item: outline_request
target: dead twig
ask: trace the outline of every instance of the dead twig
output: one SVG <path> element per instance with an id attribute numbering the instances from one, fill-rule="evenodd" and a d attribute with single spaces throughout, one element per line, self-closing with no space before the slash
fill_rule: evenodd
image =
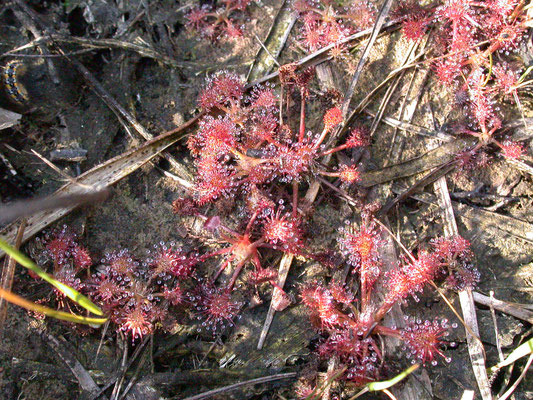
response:
<path id="1" fill-rule="evenodd" d="M 416 192 L 422 189 L 426 186 L 434 182 L 447 174 L 452 171 L 455 167 L 455 163 L 448 163 L 436 168 L 420 179 L 396 197 L 388 201 L 379 211 L 380 215 L 385 215 L 389 213 L 391 209 L 401 202 L 412 196 Z"/>
<path id="2" fill-rule="evenodd" d="M 377 17 L 369 39 L 356 67 L 356 69 L 349 86 L 345 94 L 344 101 L 342 106 L 343 116 L 347 116 L 349 107 L 359 79 L 367 58 L 384 24 L 389 12 L 391 6 L 394 0 L 385 0 L 385 1 Z"/>
<path id="3" fill-rule="evenodd" d="M 463 315 L 466 330 L 465 332 L 472 366 L 478 385 L 481 395 L 484 400 L 491 400 L 492 396 L 485 363 L 485 352 L 482 343 L 479 339 L 479 331 L 472 292 L 470 289 L 459 291 L 459 298 Z M 444 177 L 440 177 L 434 184 L 435 190 L 439 204 L 445 220 L 444 232 L 446 237 L 459 236 L 458 228 L 455 219 L 454 212 L 446 181 Z"/>
<path id="4" fill-rule="evenodd" d="M 423 51 L 417 54 L 412 57 L 411 63 L 405 63 L 400 67 L 390 72 L 386 78 L 366 95 L 364 99 L 355 107 L 350 115 L 347 119 L 347 126 L 356 115 L 363 111 L 369 103 L 371 99 L 375 96 L 377 92 L 391 80 L 408 69 L 415 67 L 419 64 L 417 63 L 413 63 L 413 61 L 421 57 L 426 53 Z"/>
<path id="5" fill-rule="evenodd" d="M 140 135 L 146 140 L 150 140 L 155 137 L 145 129 L 125 108 L 120 105 L 87 69 L 82 63 L 74 59 L 68 59 L 82 75 L 87 82 L 112 111 L 124 118 L 135 130 Z M 180 183 L 183 187 L 190 188 L 192 187 L 192 177 L 185 167 L 170 154 L 164 152 L 163 155 L 169 162 L 179 173 L 181 178 Z"/>
<path id="6" fill-rule="evenodd" d="M 3 54 L 3 56 L 8 55 L 15 55 L 15 53 L 35 47 L 47 42 L 68 43 L 73 43 L 94 49 L 99 49 L 116 48 L 135 52 L 144 57 L 151 58 L 171 67 L 179 69 L 189 67 L 186 63 L 182 63 L 170 57 L 164 55 L 146 46 L 120 40 L 104 38 L 99 39 L 87 38 L 68 36 L 68 37 L 55 33 L 51 33 L 46 36 L 37 36 L 37 38 L 26 44 Z"/>
<path id="7" fill-rule="evenodd" d="M 150 348 L 146 348 L 135 370 L 133 375 L 130 379 L 126 387 L 118 398 L 119 400 L 123 400 L 128 394 L 131 389 L 135 384 L 138 380 L 141 370 L 147 358 L 149 358 L 152 351 L 151 346 Z M 148 339 L 152 345 L 153 343 L 153 334 L 151 334 Z M 146 341 L 143 341 L 142 347 L 146 346 Z"/>
<path id="8" fill-rule="evenodd" d="M 0 288 L 5 289 L 3 290 L 11 291 L 16 263 L 15 259 L 10 257 L 6 257 L 2 270 L 0 281 Z M 7 315 L 7 308 L 8 302 L 2 297 L 0 297 L 0 340 L 3 336 L 4 332 L 4 325 Z M 26 221 L 27 220 L 23 219 L 20 224 L 14 244 L 14 248 L 18 250 L 22 242 L 23 233 L 26 226 Z"/>
<path id="9" fill-rule="evenodd" d="M 123 382 L 125 378 L 126 373 L 129 368 L 127 361 L 128 357 L 128 346 L 125 340 L 124 336 L 121 331 L 119 336 L 117 336 L 117 340 L 120 340 L 123 348 L 123 353 L 121 361 L 121 365 L 117 375 L 117 379 L 111 395 L 110 400 L 118 400 L 118 395 Z M 142 342 L 146 342 L 146 339 Z"/>
<path id="10" fill-rule="evenodd" d="M 293 64 L 303 67 L 320 64 L 328 59 L 330 59 L 329 52 L 333 47 L 358 40 L 372 33 L 373 29 L 370 28 L 352 35 L 342 40 L 324 47 L 321 49 L 314 52 L 309 55 L 302 58 Z M 266 82 L 278 77 L 280 71 L 275 71 L 247 85 L 245 89 L 248 89 L 259 84 Z M 398 28 L 398 22 L 388 22 L 383 25 L 383 29 L 382 33 L 391 31 Z"/>
<path id="11" fill-rule="evenodd" d="M 102 394 L 105 391 L 119 380 L 123 375 L 131 366 L 135 361 L 141 352 L 144 348 L 148 340 L 148 337 L 146 337 L 141 344 L 136 347 L 134 352 L 130 358 L 127 362 L 123 359 L 122 365 L 120 369 L 114 373 L 112 377 L 106 382 L 98 392 L 93 394 L 88 400 L 95 400 L 99 398 Z"/>
<path id="12" fill-rule="evenodd" d="M 454 160 L 456 154 L 472 147 L 475 143 L 475 138 L 465 138 L 456 140 L 444 144 L 418 157 L 378 170 L 363 172 L 361 173 L 358 185 L 365 187 L 373 186 L 378 184 L 395 180 L 401 178 L 415 175 L 446 164 Z"/>
<path id="13" fill-rule="evenodd" d="M 502 396 L 497 399 L 499 400 L 506 400 L 514 391 L 518 385 L 523 379 L 528 371 L 533 361 L 533 352 L 529 357 L 527 362 L 522 372 L 515 382 L 513 384 Z"/>
<path id="14" fill-rule="evenodd" d="M 495 342 L 499 357 L 499 361 L 502 362 L 504 361 L 504 356 L 501 347 L 499 335 L 498 326 L 495 310 L 493 306 L 493 297 L 494 293 L 491 289 L 490 294 L 490 299 L 491 301 L 489 306 L 492 320 L 494 329 L 495 338 Z"/>
<path id="15" fill-rule="evenodd" d="M 277 285 L 282 288 L 284 285 L 294 256 L 289 253 L 285 253 L 280 261 L 280 265 L 278 269 L 278 280 Z M 259 340 L 257 345 L 257 349 L 260 350 L 263 348 L 268 332 L 273 320 L 275 312 L 276 312 L 273 306 L 273 301 L 271 301 L 263 327 L 260 334 Z"/>
<path id="16" fill-rule="evenodd" d="M 392 117 L 383 117 L 382 122 L 394 128 L 408 132 L 414 133 L 418 135 L 434 139 L 437 139 L 444 142 L 450 142 L 456 140 L 456 137 L 453 136 L 446 133 L 441 130 L 437 131 L 424 128 L 405 121 L 401 121 Z M 369 111 L 364 110 L 365 113 L 375 118 L 375 114 Z"/>
<path id="17" fill-rule="evenodd" d="M 36 156 L 44 163 L 60 176 L 62 177 L 67 181 L 74 183 L 77 181 L 72 177 L 64 172 L 60 169 L 54 164 L 42 155 L 33 149 L 31 149 L 31 152 Z M 89 187 L 85 187 L 81 185 L 79 186 L 86 189 L 92 189 Z"/>
<path id="18" fill-rule="evenodd" d="M 46 334 L 46 333 L 41 336 L 66 365 L 77 379 L 82 389 L 92 394 L 99 392 L 101 390 L 87 371 L 81 364 L 66 348 L 56 337 L 51 334 Z M 103 399 L 107 399 L 106 395 L 101 395 Z"/>
<path id="19" fill-rule="evenodd" d="M 493 297 L 486 296 L 480 293 L 476 292 L 472 292 L 473 297 L 474 301 L 485 306 L 491 306 L 495 309 L 499 311 L 515 317 L 533 324 L 533 311 L 526 308 L 521 305 L 511 303 L 497 299 Z"/>
<path id="20" fill-rule="evenodd" d="M 283 379 L 287 379 L 296 377 L 298 373 L 292 372 L 286 373 L 279 374 L 258 378 L 252 379 L 247 381 L 241 382 L 221 388 L 216 389 L 197 395 L 190 397 L 185 398 L 182 400 L 200 400 L 222 395 L 223 393 L 227 393 L 229 392 L 248 385 L 252 385 L 270 382 Z"/>

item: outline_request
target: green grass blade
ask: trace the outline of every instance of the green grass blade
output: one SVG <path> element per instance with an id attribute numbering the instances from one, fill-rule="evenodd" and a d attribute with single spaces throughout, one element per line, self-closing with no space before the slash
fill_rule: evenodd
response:
<path id="1" fill-rule="evenodd" d="M 19 264 L 33 272 L 41 278 L 56 288 L 82 307 L 96 315 L 103 315 L 103 311 L 88 298 L 72 288 L 56 280 L 36 265 L 34 262 L 19 251 L 7 244 L 4 240 L 0 239 L 0 249 L 4 250 L 7 255 L 16 260 Z"/>
<path id="2" fill-rule="evenodd" d="M 393 378 L 389 380 L 385 381 L 372 382 L 367 385 L 369 391 L 380 391 L 391 387 L 399 382 L 405 378 L 414 371 L 419 368 L 420 364 L 414 364 Z"/>
<path id="3" fill-rule="evenodd" d="M 100 325 L 106 322 L 108 318 L 93 318 L 77 315 L 56 310 L 29 301 L 7 290 L 0 288 L 0 297 L 14 304 L 34 312 L 42 313 L 47 316 L 66 321 L 83 324 L 94 326 L 95 325 Z"/>
<path id="4" fill-rule="evenodd" d="M 533 70 L 533 66 L 531 66 L 526 69 L 526 70 L 521 76 L 518 81 L 520 83 L 522 83 L 525 79 L 528 74 Z"/>
<path id="5" fill-rule="evenodd" d="M 533 338 L 519 346 L 514 350 L 502 361 L 489 369 L 489 373 L 493 373 L 504 367 L 509 365 L 513 363 L 520 358 L 530 354 L 533 352 Z"/>

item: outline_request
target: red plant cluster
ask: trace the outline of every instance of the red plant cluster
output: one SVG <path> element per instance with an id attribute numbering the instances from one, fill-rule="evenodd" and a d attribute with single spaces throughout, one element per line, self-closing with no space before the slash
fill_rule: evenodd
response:
<path id="1" fill-rule="evenodd" d="M 318 165 L 320 158 L 331 153 L 368 144 L 367 139 L 361 129 L 355 129 L 345 144 L 335 148 L 325 149 L 323 143 L 329 133 L 342 122 L 342 115 L 339 109 L 334 107 L 326 111 L 323 120 L 323 130 L 317 134 L 305 131 L 305 102 L 307 95 L 307 86 L 312 76 L 312 71 L 296 72 L 295 66 L 287 65 L 280 70 L 280 78 L 285 87 L 299 91 L 302 99 L 300 122 L 298 132 L 292 132 L 288 126 L 279 120 L 278 99 L 272 87 L 268 86 L 255 88 L 246 100 L 243 96 L 243 85 L 233 74 L 220 73 L 209 79 L 206 89 L 200 95 L 199 103 L 205 110 L 223 112 L 216 117 L 209 115 L 202 120 L 198 132 L 189 139 L 188 146 L 196 160 L 198 178 L 193 195 L 196 203 L 200 206 L 237 193 L 260 193 L 260 197 L 267 198 L 261 188 L 274 182 L 289 183 L 293 182 L 297 183 L 310 176 L 319 174 L 344 178 L 348 182 L 355 182 L 359 179 L 355 166 L 344 167 L 338 172 L 327 171 Z M 297 223 L 292 221 L 295 232 Z"/>
<path id="2" fill-rule="evenodd" d="M 206 5 L 194 7 L 186 16 L 188 27 L 198 32 L 203 36 L 215 42 L 222 37 L 234 38 L 242 36 L 242 23 L 239 23 L 237 18 L 242 19 L 242 15 L 251 0 L 224 0 L 219 2 L 221 6 L 212 6 Z"/>
<path id="3" fill-rule="evenodd" d="M 269 84 L 255 87 L 246 95 L 244 82 L 236 75 L 222 71 L 210 77 L 197 102 L 205 114 L 187 143 L 196 170 L 195 181 L 187 196 L 174 200 L 173 211 L 204 221 L 203 227 L 218 241 L 216 249 L 185 252 L 172 243 L 159 243 L 142 259 L 124 249 L 105 254 L 96 268 L 87 249 L 79 245 L 76 236 L 65 228 L 48 233 L 41 242 L 57 279 L 87 294 L 100 306 L 118 330 L 125 332 L 134 340 L 175 323 L 176 315 L 187 313 L 198 321 L 198 329 L 217 334 L 234 325 L 245 303 L 245 289 L 260 303 L 260 289 L 271 288 L 273 309 L 280 312 L 294 301 L 278 284 L 278 272 L 268 262 L 280 253 L 302 256 L 333 267 L 331 251 L 320 255 L 310 251 L 307 241 L 310 201 L 303 193 L 319 177 L 337 178 L 344 188 L 353 188 L 362 177 L 357 164 L 347 161 L 351 149 L 370 145 L 370 132 L 363 126 L 352 126 L 344 137 L 336 137 L 345 117 L 335 101 L 329 101 L 318 128 L 308 129 L 306 112 L 314 93 L 308 88 L 314 76 L 314 68 L 302 68 L 295 63 L 282 66 L 279 71 L 280 90 Z M 326 284 L 313 282 L 301 287 L 301 299 L 309 311 L 311 323 L 323 336 L 316 352 L 321 359 L 336 358 L 343 372 L 341 377 L 359 386 L 382 378 L 385 358 L 379 336 L 390 336 L 402 341 L 408 358 L 415 362 L 436 364 L 439 357 L 449 361 L 442 348 L 450 326 L 446 320 L 407 319 L 401 327 L 384 326 L 383 319 L 395 304 L 414 299 L 433 281 L 441 278 L 449 288 L 460 290 L 474 287 L 480 279 L 468 241 L 460 237 L 439 238 L 384 272 L 382 232 L 371 213 L 363 211 L 361 224 L 345 224 L 337 243 L 346 261 L 347 280 L 334 280 Z M 520 2 L 499 0 L 444 0 L 441 4 L 420 6 L 415 0 L 402 1 L 392 15 L 403 24 L 402 33 L 410 40 L 421 40 L 431 26 L 435 31 L 432 50 L 432 67 L 439 82 L 455 89 L 455 100 L 470 118 L 458 132 L 479 137 L 479 145 L 457 156 L 464 166 L 481 159 L 478 150 L 489 143 L 495 144 L 506 158 L 519 159 L 525 150 L 523 145 L 507 139 L 496 140 L 503 123 L 497 101 L 513 99 L 518 103 L 517 92 L 523 82 L 514 66 L 503 61 L 506 54 L 517 49 L 526 27 Z M 343 42 L 349 35 L 373 25 L 376 12 L 371 2 L 355 2 L 341 10 L 337 1 L 297 0 L 292 3 L 302 22 L 302 44 L 311 52 L 332 44 L 331 55 L 354 65 Z M 188 26 L 214 41 L 223 36 L 234 37 L 242 35 L 237 19 L 251 1 L 247 0 L 221 0 L 214 6 L 195 6 L 187 16 Z M 337 152 L 341 161 L 333 168 L 329 166 L 329 157 Z M 301 387 L 301 396 L 311 396 L 314 384 Z M 374 295 L 377 287 L 384 288 L 382 299 Z M 68 303 L 58 294 L 56 299 L 63 308 Z M 231 213 L 231 222 L 222 219 Z"/>
<path id="4" fill-rule="evenodd" d="M 482 2 L 470 0 L 446 0 L 440 5 L 431 5 L 423 7 L 414 0 L 405 0 L 398 5 L 392 15 L 403 24 L 403 33 L 408 39 L 415 40 L 421 39 L 430 25 L 433 25 L 432 50 L 433 70 L 438 81 L 455 91 L 457 98 L 461 98 L 459 104 L 468 117 L 467 128 L 461 129 L 456 133 L 465 133 L 481 138 L 475 152 L 490 142 L 502 149 L 501 154 L 507 159 L 518 159 L 524 154 L 525 148 L 519 143 L 513 142 L 508 139 L 501 143 L 497 138 L 504 117 L 500 110 L 499 102 L 510 96 L 520 105 L 517 94 L 522 82 L 516 68 L 505 62 L 505 56 L 518 50 L 526 31 L 526 16 L 523 9 L 525 3 L 516 1 L 491 0 Z"/>
<path id="5" fill-rule="evenodd" d="M 154 331 L 156 326 L 170 326 L 173 317 L 169 313 L 169 305 L 177 307 L 185 303 L 184 289 L 194 272 L 193 268 L 197 261 L 197 257 L 193 254 L 188 256 L 171 244 L 159 243 L 148 255 L 143 261 L 136 260 L 128 251 L 124 249 L 106 254 L 101 261 L 101 266 L 93 273 L 88 286 L 88 294 L 94 298 L 119 329 L 131 334 L 133 340 Z"/>
<path id="6" fill-rule="evenodd" d="M 428 47 L 431 51 L 429 55 L 436 80 L 455 92 L 457 98 L 462 97 L 460 105 L 468 119 L 456 133 L 472 135 L 481 138 L 475 152 L 490 143 L 501 149 L 501 155 L 508 159 L 520 159 L 526 150 L 523 145 L 506 138 L 499 138 L 503 120 L 500 103 L 511 98 L 521 107 L 517 92 L 523 85 L 524 77 L 520 77 L 517 68 L 506 61 L 505 56 L 517 51 L 525 35 L 527 27 L 527 17 L 524 11 L 524 3 L 517 0 L 490 0 L 482 2 L 471 0 L 445 0 L 441 3 L 423 4 L 416 0 L 403 0 L 395 4 L 390 17 L 402 24 L 402 33 L 408 39 L 414 41 L 421 40 L 431 26 L 433 32 Z M 373 25 L 376 13 L 375 6 L 367 1 L 351 2 L 349 6 L 340 7 L 336 1 L 298 0 L 292 4 L 301 22 L 300 34 L 303 47 L 312 52 L 332 44 L 330 52 L 333 59 L 345 61 L 346 72 L 353 71 L 356 64 L 348 49 L 345 39 L 354 33 Z M 346 179 L 350 179 L 351 173 L 347 171 Z M 469 162 L 476 162 L 476 158 L 472 157 Z"/>
<path id="7" fill-rule="evenodd" d="M 300 41 L 307 50 L 313 52 L 329 45 L 333 45 L 330 54 L 335 60 L 344 61 L 349 71 L 355 69 L 355 61 L 342 41 L 351 35 L 372 26 L 375 20 L 376 8 L 372 1 L 347 2 L 348 6 L 340 7 L 337 1 L 297 0 L 293 4 L 293 8 L 302 22 L 300 30 Z"/>
<path id="8" fill-rule="evenodd" d="M 338 44 L 341 40 L 358 31 L 371 27 L 374 22 L 376 13 L 376 9 L 373 3 L 369 1 L 353 2 L 348 6 L 343 7 L 339 7 L 337 1 L 296 0 L 293 4 L 293 9 L 297 12 L 303 23 L 302 30 L 302 41 L 305 47 L 312 51 L 314 51 L 331 44 Z"/>
<path id="9" fill-rule="evenodd" d="M 197 312 L 197 319 L 203 321 L 200 326 L 208 331 L 211 330 L 215 333 L 228 327 L 233 326 L 235 318 L 242 307 L 243 303 L 232 300 L 231 291 L 217 288 L 211 284 L 199 285 L 198 289 L 191 294 L 190 300 Z"/>
<path id="10" fill-rule="evenodd" d="M 42 240 L 46 253 L 52 260 L 58 269 L 62 265 L 68 264 L 68 267 L 78 271 L 85 269 L 93 263 L 87 249 L 81 246 L 77 242 L 77 236 L 66 227 L 68 226 L 64 226 L 60 229 L 52 230 L 46 234 Z"/>
<path id="11" fill-rule="evenodd" d="M 186 254 L 172 243 L 168 244 L 161 242 L 148 252 L 147 257 L 138 261 L 128 250 L 124 249 L 105 254 L 97 268 L 91 271 L 93 261 L 87 250 L 78 244 L 77 236 L 64 226 L 61 230 L 50 231 L 40 241 L 44 246 L 44 255 L 49 256 L 53 265 L 52 274 L 58 280 L 86 294 L 96 302 L 115 325 L 117 329 L 128 333 L 134 340 L 153 332 L 157 327 L 170 328 L 175 321 L 173 315 L 179 310 L 184 311 L 189 305 L 194 281 L 200 281 L 195 270 L 200 258 L 195 254 Z M 69 302 L 57 291 L 58 307 L 69 310 L 76 306 Z M 220 305 L 213 305 L 218 311 L 212 313 L 220 312 Z M 216 316 L 209 319 L 216 320 Z"/>
<path id="12" fill-rule="evenodd" d="M 335 146 L 327 139 L 344 120 L 338 107 L 329 107 L 324 114 L 321 127 L 316 134 L 306 128 L 306 103 L 310 97 L 308 86 L 312 76 L 312 70 L 299 71 L 294 64 L 280 68 L 281 100 L 271 86 L 255 87 L 249 96 L 245 96 L 242 84 L 234 74 L 220 73 L 210 78 L 199 98 L 202 107 L 208 114 L 201 122 L 196 133 L 189 138 L 188 145 L 197 167 L 197 178 L 189 196 L 174 201 L 174 211 L 203 219 L 205 228 L 227 246 L 198 257 L 201 263 L 220 258 L 217 268 L 208 280 L 210 286 L 202 286 L 192 295 L 204 327 L 211 329 L 232 324 L 242 304 L 231 299 L 238 280 L 246 266 L 251 266 L 245 281 L 256 290 L 264 283 L 272 286 L 275 309 L 282 309 L 290 303 L 290 298 L 277 284 L 277 272 L 262 265 L 262 259 L 268 249 L 300 255 L 328 264 L 328 258 L 308 251 L 306 241 L 306 218 L 305 205 L 300 198 L 300 188 L 319 175 L 340 178 L 346 185 L 359 179 L 357 166 L 342 165 L 336 170 L 328 170 L 320 160 L 331 154 L 370 144 L 368 132 L 364 127 L 353 127 L 342 144 Z M 472 287 L 477 281 L 476 271 L 470 261 L 472 256 L 467 242 L 461 238 L 439 239 L 432 242 L 430 250 L 423 250 L 386 274 L 382 272 L 383 262 L 380 257 L 381 231 L 372 216 L 375 207 L 370 206 L 363 214 L 363 223 L 357 229 L 353 223 L 341 230 L 340 248 L 352 268 L 352 275 L 360 280 L 358 298 L 339 281 L 326 286 L 315 283 L 302 287 L 301 298 L 309 309 L 313 325 L 326 336 L 319 350 L 321 357 L 337 356 L 346 369 L 343 377 L 357 384 L 362 384 L 379 378 L 383 357 L 378 345 L 377 335 L 388 335 L 402 339 L 414 359 L 433 363 L 445 336 L 446 323 L 410 323 L 406 328 L 393 328 L 381 326 L 381 321 L 395 303 L 404 301 L 422 290 L 432 280 L 444 277 L 448 285 L 455 287 Z M 206 215 L 204 210 L 210 203 L 222 210 L 237 209 L 237 228 L 231 228 L 223 222 L 219 211 L 213 216 Z M 298 121 L 291 120 L 290 115 L 280 111 L 279 104 L 290 104 L 290 96 L 300 98 Z M 388 288 L 380 302 L 373 297 L 374 287 L 378 284 Z M 217 283 L 231 267 L 231 271 L 224 279 L 226 283 Z"/>
<path id="13" fill-rule="evenodd" d="M 312 323 L 326 337 L 318 349 L 318 355 L 322 358 L 336 357 L 340 363 L 339 367 L 345 370 L 343 377 L 357 385 L 361 385 L 380 378 L 383 355 L 380 349 L 378 335 L 392 336 L 404 342 L 404 349 L 413 362 L 437 364 L 437 355 L 449 362 L 449 358 L 445 356 L 441 348 L 450 326 L 447 320 L 424 321 L 412 318 L 408 319 L 403 327 L 389 327 L 382 325 L 382 320 L 394 304 L 404 300 L 411 295 L 416 299 L 416 293 L 422 291 L 427 284 L 441 275 L 456 276 L 465 268 L 471 268 L 469 263 L 472 257 L 469 243 L 460 236 L 448 239 L 440 238 L 431 242 L 432 251 L 420 251 L 416 258 L 411 255 L 402 265 L 385 274 L 382 273 L 382 263 L 378 249 L 381 242 L 379 229 L 373 225 L 368 215 L 363 220 L 363 226 L 357 230 L 352 225 L 343 230 L 343 236 L 339 240 L 340 247 L 360 280 L 358 299 L 338 282 L 325 286 L 315 282 L 304 286 L 301 290 L 302 301 L 309 309 Z M 379 283 L 385 290 L 384 298 L 380 300 L 372 296 L 372 286 Z"/>
<path id="14" fill-rule="evenodd" d="M 306 129 L 306 102 L 309 97 L 308 86 L 313 76 L 313 69 L 298 71 L 295 64 L 280 68 L 280 79 L 286 103 L 291 95 L 299 95 L 301 103 L 296 132 L 292 130 L 290 121 L 281 121 L 278 96 L 273 86 L 267 85 L 253 88 L 250 95 L 244 97 L 244 85 L 235 75 L 223 72 L 212 76 L 199 96 L 199 104 L 209 114 L 202 119 L 196 133 L 189 138 L 188 146 L 194 158 L 197 171 L 196 180 L 189 197 L 177 199 L 174 203 L 174 210 L 179 213 L 193 215 L 205 220 L 205 228 L 216 235 L 218 240 L 229 246 L 200 256 L 202 262 L 221 257 L 220 265 L 210 279 L 213 285 L 228 269 L 233 268 L 225 286 L 220 292 L 227 296 L 232 293 L 242 270 L 248 265 L 252 268 L 248 280 L 254 287 L 266 282 L 273 287 L 276 308 L 281 309 L 290 303 L 288 296 L 276 283 L 276 273 L 262 266 L 259 249 L 270 249 L 303 256 L 328 264 L 330 260 L 327 254 L 313 254 L 307 248 L 305 237 L 305 214 L 302 210 L 299 186 L 306 185 L 307 181 L 319 175 L 341 178 L 347 185 L 359 181 L 357 165 L 343 166 L 337 170 L 328 170 L 320 161 L 329 154 L 369 144 L 367 133 L 363 128 L 354 128 L 345 143 L 336 147 L 326 147 L 327 138 L 344 119 L 338 107 L 330 107 L 323 116 L 322 127 L 316 134 Z M 226 226 L 218 215 L 209 217 L 201 211 L 209 204 L 233 207 L 240 203 L 245 206 L 245 213 L 239 213 L 240 224 L 236 230 Z M 272 189 L 278 187 L 276 194 L 272 196 Z"/>
<path id="15" fill-rule="evenodd" d="M 37 241 L 42 243 L 44 255 L 52 265 L 52 274 L 59 280 L 77 290 L 80 290 L 85 286 L 79 277 L 82 271 L 86 270 L 93 262 L 88 250 L 84 247 L 79 245 L 77 240 L 77 236 L 66 227 L 68 226 L 64 226 L 60 229 L 55 229 L 45 234 L 43 238 Z M 60 301 L 64 301 L 65 295 L 56 289 L 53 291 Z"/>
<path id="16" fill-rule="evenodd" d="M 446 319 L 429 321 L 429 320 L 422 321 L 414 318 L 406 318 L 407 323 L 401 332 L 401 338 L 405 344 L 404 350 L 407 351 L 407 356 L 414 361 L 430 362 L 433 366 L 437 364 L 435 357 L 437 355 L 445 359 L 446 362 L 450 362 L 451 358 L 445 356 L 443 352 L 438 347 L 446 342 L 442 339 L 449 335 L 448 329 L 451 328 Z M 453 347 L 455 343 L 450 341 L 449 345 Z"/>

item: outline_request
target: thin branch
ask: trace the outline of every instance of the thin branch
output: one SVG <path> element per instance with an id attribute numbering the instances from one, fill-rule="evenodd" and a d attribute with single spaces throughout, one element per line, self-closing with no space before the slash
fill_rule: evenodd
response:
<path id="1" fill-rule="evenodd" d="M 506 400 L 514 391 L 518 385 L 523 379 L 528 371 L 533 361 L 533 352 L 529 357 L 527 362 L 522 372 L 519 377 L 513 384 L 498 400 Z"/>
<path id="2" fill-rule="evenodd" d="M 383 5 L 379 13 L 375 23 L 369 40 L 360 58 L 351 82 L 345 94 L 344 101 L 342 106 L 343 116 L 346 117 L 355 89 L 368 56 L 379 34 L 382 27 L 383 27 L 393 1 L 394 0 L 386 0 Z"/>
<path id="3" fill-rule="evenodd" d="M 2 271 L 0 281 L 0 288 L 6 290 L 11 291 L 16 263 L 15 259 L 11 257 L 6 257 Z M 7 315 L 7 302 L 4 298 L 0 298 L 0 340 L 2 339 L 4 332 L 4 325 Z M 22 242 L 23 233 L 26 226 L 26 221 L 27 220 L 23 219 L 20 224 L 14 244 L 14 248 L 18 250 Z"/>
<path id="4" fill-rule="evenodd" d="M 524 307 L 527 305 L 520 305 L 503 301 L 492 297 L 489 297 L 477 292 L 472 292 L 473 297 L 474 301 L 485 306 L 491 306 L 495 309 L 501 312 L 511 315 L 515 317 L 533 324 L 533 311 L 532 311 Z"/>
<path id="5" fill-rule="evenodd" d="M 220 388 L 216 389 L 197 395 L 190 397 L 185 398 L 182 400 L 198 400 L 210 398 L 215 396 L 219 396 L 225 393 L 235 390 L 244 386 L 259 384 L 274 381 L 276 380 L 293 378 L 297 376 L 297 373 L 293 372 L 289 373 L 285 373 L 252 379 L 247 381 L 241 382 Z"/>

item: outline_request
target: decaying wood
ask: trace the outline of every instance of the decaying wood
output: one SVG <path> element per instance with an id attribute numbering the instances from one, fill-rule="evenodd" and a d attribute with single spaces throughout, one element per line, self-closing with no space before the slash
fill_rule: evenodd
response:
<path id="1" fill-rule="evenodd" d="M 16 263 L 15 259 L 8 256 L 5 258 L 2 269 L 0 279 L 0 288 L 5 289 L 3 290 L 11 291 L 13 283 L 13 280 Z M 2 297 L 0 297 L 0 339 L 1 341 L 4 331 L 4 325 L 7 315 L 7 308 L 8 302 Z M 20 248 L 22 241 L 22 239 L 26 224 L 26 220 L 23 219 L 20 223 L 13 248 L 14 246 L 15 250 Z"/>
<path id="2" fill-rule="evenodd" d="M 42 334 L 43 338 L 70 370 L 78 381 L 82 390 L 86 391 L 92 394 L 98 392 L 100 389 L 91 376 L 78 360 L 66 349 L 65 345 L 60 342 L 56 337 L 51 334 Z M 101 397 L 104 400 L 108 398 L 102 394 Z"/>
<path id="3" fill-rule="evenodd" d="M 477 292 L 472 292 L 473 298 L 475 302 L 481 304 L 485 306 L 491 306 L 497 310 L 533 324 L 533 311 L 526 308 L 520 305 L 504 301 L 489 297 Z"/>
<path id="4" fill-rule="evenodd" d="M 278 10 L 273 22 L 260 49 L 259 49 L 249 70 L 246 79 L 249 82 L 257 79 L 270 72 L 276 63 L 279 56 L 285 44 L 289 34 L 296 20 L 296 15 L 292 12 L 289 1 L 284 0 L 281 6 Z"/>
<path id="5" fill-rule="evenodd" d="M 485 352 L 482 343 L 479 338 L 479 331 L 472 292 L 469 288 L 459 292 L 459 298 L 464 320 L 468 328 L 465 331 L 471 363 L 478 385 L 481 395 L 484 400 L 491 400 L 492 397 L 485 359 Z M 445 222 L 445 227 L 444 231 L 446 237 L 460 236 L 454 214 L 454 212 L 445 177 L 440 177 L 434 184 L 436 194 Z"/>
<path id="6" fill-rule="evenodd" d="M 21 114 L 14 112 L 1 108 L 0 109 L 0 130 L 6 129 L 18 124 L 22 116 Z"/>

